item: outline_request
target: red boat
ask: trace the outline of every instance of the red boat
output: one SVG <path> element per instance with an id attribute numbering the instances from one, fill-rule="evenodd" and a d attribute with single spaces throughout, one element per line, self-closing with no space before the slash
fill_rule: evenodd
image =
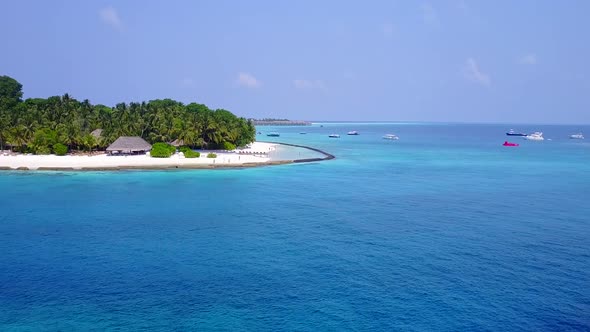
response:
<path id="1" fill-rule="evenodd" d="M 503 146 L 514 147 L 519 146 L 519 144 L 506 141 L 503 144 Z"/>

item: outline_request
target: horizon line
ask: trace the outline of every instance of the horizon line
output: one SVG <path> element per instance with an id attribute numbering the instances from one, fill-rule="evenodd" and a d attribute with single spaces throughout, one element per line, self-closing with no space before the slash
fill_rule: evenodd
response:
<path id="1" fill-rule="evenodd" d="M 538 123 L 530 122 L 488 122 L 466 121 L 422 121 L 400 120 L 290 120 L 293 121 L 305 121 L 313 123 L 357 123 L 361 122 L 372 123 L 419 123 L 442 124 L 484 124 L 507 125 L 575 125 L 586 126 L 590 125 L 590 123 L 553 122 L 536 122 Z"/>

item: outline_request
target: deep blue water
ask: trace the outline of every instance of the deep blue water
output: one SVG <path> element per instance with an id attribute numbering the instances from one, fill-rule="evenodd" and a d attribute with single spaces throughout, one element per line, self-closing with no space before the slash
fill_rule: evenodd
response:
<path id="1" fill-rule="evenodd" d="M 380 331 L 477 331 L 589 331 L 590 323 L 590 141 L 568 140 L 567 135 L 580 131 L 590 136 L 589 126 L 532 126 L 428 124 L 327 124 L 310 127 L 258 128 L 264 133 L 275 130 L 282 134 L 276 141 L 305 144 L 324 149 L 338 157 L 333 161 L 239 170 L 139 171 L 74 173 L 62 172 L 0 172 L 0 331 L 66 330 L 281 330 L 314 331 L 333 330 Z M 531 142 L 511 138 L 522 146 L 508 149 L 501 145 L 508 129 L 527 131 L 542 130 L 551 141 Z M 397 133 L 399 142 L 380 139 L 385 133 Z M 345 133 L 356 129 L 362 134 L 351 138 Z M 330 133 L 341 133 L 341 139 L 328 139 Z"/>

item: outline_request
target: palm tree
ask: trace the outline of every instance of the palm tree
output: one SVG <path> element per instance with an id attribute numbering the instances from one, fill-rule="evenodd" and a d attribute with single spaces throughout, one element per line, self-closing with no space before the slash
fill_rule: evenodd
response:
<path id="1" fill-rule="evenodd" d="M 18 151 L 24 151 L 24 147 L 27 142 L 26 131 L 26 129 L 21 125 L 14 127 L 9 131 L 9 140 L 10 144 L 14 147 L 18 147 Z"/>
<path id="2" fill-rule="evenodd" d="M 46 99 L 38 98 L 17 101 L 17 105 L 0 109 L 0 148 L 4 148 L 6 142 L 11 143 L 14 148 L 21 150 L 48 151 L 51 145 L 58 143 L 66 144 L 70 149 L 91 149 L 97 145 L 104 147 L 120 136 L 139 135 L 153 142 L 168 142 L 174 139 L 181 139 L 189 146 L 218 146 L 226 142 L 243 145 L 253 141 L 255 136 L 254 127 L 247 121 L 234 115 L 228 111 L 220 109 L 214 111 L 201 104 L 192 103 L 188 105 L 169 99 L 130 104 L 120 103 L 113 108 L 102 105 L 93 105 L 87 100 L 79 102 L 68 94 L 61 96 L 54 96 Z M 88 136 L 93 129 L 103 129 L 100 142 Z"/>

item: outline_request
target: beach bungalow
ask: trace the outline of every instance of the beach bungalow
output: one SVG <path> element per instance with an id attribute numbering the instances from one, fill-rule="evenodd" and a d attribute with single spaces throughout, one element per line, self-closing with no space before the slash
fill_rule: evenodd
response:
<path id="1" fill-rule="evenodd" d="M 169 143 L 171 145 L 178 148 L 179 147 L 185 145 L 184 142 L 185 141 L 181 139 L 177 139 Z"/>
<path id="2" fill-rule="evenodd" d="M 140 137 L 135 136 L 133 137 L 129 137 L 121 136 L 105 150 L 110 154 L 142 154 L 147 152 L 151 150 L 152 146 L 150 144 Z"/>
<path id="3" fill-rule="evenodd" d="M 102 135 L 103 129 L 95 129 L 89 134 L 92 136 L 98 141 L 101 139 Z"/>
<path id="4" fill-rule="evenodd" d="M 92 131 L 90 134 L 94 139 L 94 142 L 92 142 L 92 146 L 90 147 L 91 151 L 99 147 L 104 147 L 104 142 L 102 134 L 104 130 L 99 128 Z"/>

